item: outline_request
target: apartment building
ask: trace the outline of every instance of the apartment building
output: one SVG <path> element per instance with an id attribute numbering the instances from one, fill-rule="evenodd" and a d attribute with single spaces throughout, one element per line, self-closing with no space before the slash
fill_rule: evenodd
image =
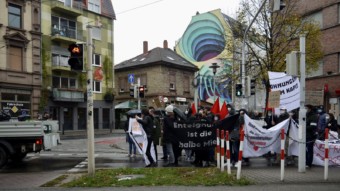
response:
<path id="1" fill-rule="evenodd" d="M 41 88 L 42 80 L 41 76 L 42 72 L 41 59 L 41 22 L 40 18 L 41 10 L 41 0 L 29 0 L 25 1 L 19 0 L 5 0 L 7 1 L 2 1 L 0 9 L 0 36 L 2 37 L 0 43 L 0 109 L 10 113 L 13 119 L 21 115 L 31 115 L 34 119 L 42 107 L 40 103 L 41 95 Z"/>
<path id="2" fill-rule="evenodd" d="M 87 84 L 87 62 L 88 64 L 87 52 L 88 26 L 92 26 L 92 36 L 93 48 L 92 67 L 94 78 L 93 86 L 94 112 L 94 129 L 112 129 L 114 124 L 113 121 L 113 94 L 114 90 L 113 53 L 114 42 L 113 33 L 115 14 L 113 8 L 112 2 L 108 0 L 54 0 L 52 1 L 42 1 L 41 9 L 42 41 L 41 45 L 42 49 L 41 55 L 42 59 L 42 93 L 41 102 L 44 103 L 44 110 L 49 112 L 52 118 L 59 121 L 61 131 L 78 130 L 86 130 L 86 117 L 87 109 L 86 100 L 87 92 L 86 88 Z M 68 49 L 69 45 L 75 43 L 83 46 L 84 58 L 83 60 L 84 64 L 83 71 L 73 71 L 68 64 L 68 60 L 70 56 Z"/>

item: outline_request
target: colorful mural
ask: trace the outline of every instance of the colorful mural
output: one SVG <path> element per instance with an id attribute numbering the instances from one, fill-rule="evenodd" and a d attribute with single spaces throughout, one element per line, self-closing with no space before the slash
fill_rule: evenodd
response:
<path id="1" fill-rule="evenodd" d="M 191 21 L 184 33 L 176 45 L 176 52 L 199 67 L 200 69 L 199 73 L 197 77 L 198 81 L 198 85 L 199 99 L 204 101 L 213 102 L 215 96 L 219 96 L 221 101 L 225 101 L 228 103 L 232 103 L 231 88 L 231 79 L 226 77 L 232 73 L 232 65 L 233 55 L 228 45 L 232 45 L 234 40 L 233 39 L 232 28 L 234 20 L 228 16 L 221 13 L 220 8 L 206 13 L 198 13 L 194 16 L 193 16 Z M 215 75 L 210 67 L 211 63 L 217 63 L 219 67 Z"/>

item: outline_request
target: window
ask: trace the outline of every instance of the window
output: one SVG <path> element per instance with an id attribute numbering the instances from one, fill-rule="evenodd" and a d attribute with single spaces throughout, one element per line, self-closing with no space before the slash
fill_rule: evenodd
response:
<path id="1" fill-rule="evenodd" d="M 98 13 L 101 13 L 101 3 L 100 5 L 101 1 L 99 0 L 89 0 L 88 3 L 88 10 Z"/>
<path id="2" fill-rule="evenodd" d="M 322 30 L 323 26 L 323 16 L 321 11 L 314 13 L 306 17 L 306 20 L 309 21 L 313 21 L 318 24 L 319 24 L 319 25 Z"/>
<path id="3" fill-rule="evenodd" d="M 338 71 L 340 74 L 340 52 L 338 55 Z"/>
<path id="4" fill-rule="evenodd" d="M 177 75 L 173 72 L 169 74 L 169 89 L 171 90 L 175 90 L 176 76 Z"/>
<path id="5" fill-rule="evenodd" d="M 170 90 L 175 90 L 175 84 L 174 83 L 170 83 Z"/>
<path id="6" fill-rule="evenodd" d="M 58 17 L 54 16 L 52 16 L 52 35 L 58 35 L 76 39 L 76 33 L 77 29 L 76 26 L 76 22 L 74 21 L 63 18 Z"/>
<path id="7" fill-rule="evenodd" d="M 53 76 L 52 79 L 52 84 L 53 88 L 59 88 L 72 89 L 76 89 L 77 87 L 76 83 L 77 83 L 76 79 L 72 78 L 63 77 L 57 76 Z"/>
<path id="8" fill-rule="evenodd" d="M 21 18 L 21 7 L 13 4 L 9 4 L 8 7 L 8 26 L 17 28 L 21 28 L 21 21 L 22 23 Z"/>
<path id="9" fill-rule="evenodd" d="M 136 77 L 134 78 L 135 82 L 133 83 L 137 84 L 138 78 L 140 79 L 140 85 L 146 87 L 147 87 L 147 75 L 145 74 L 139 74 L 134 76 Z"/>
<path id="10" fill-rule="evenodd" d="M 93 81 L 93 92 L 100 93 L 101 93 L 101 82 L 99 81 Z"/>
<path id="11" fill-rule="evenodd" d="M 101 66 L 101 55 L 97 54 L 94 54 L 93 57 L 93 65 L 96 66 Z"/>
<path id="12" fill-rule="evenodd" d="M 54 54 L 52 54 L 52 65 L 55 66 L 65 66 L 69 67 L 68 62 L 69 57 L 64 55 Z"/>
<path id="13" fill-rule="evenodd" d="M 125 92 L 125 89 L 127 92 L 128 88 L 127 90 L 128 81 L 127 78 L 121 77 L 119 79 L 119 92 Z"/>
<path id="14" fill-rule="evenodd" d="M 11 46 L 9 48 L 9 52 L 8 67 L 9 69 L 17 71 L 23 71 L 23 49 L 21 47 Z"/>
<path id="15" fill-rule="evenodd" d="M 101 40 L 101 28 L 93 27 L 92 30 L 92 38 L 97 40 Z"/>

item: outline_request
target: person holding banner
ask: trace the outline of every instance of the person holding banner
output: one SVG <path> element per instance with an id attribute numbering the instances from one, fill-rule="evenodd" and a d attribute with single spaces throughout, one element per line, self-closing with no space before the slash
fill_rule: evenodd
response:
<path id="1" fill-rule="evenodd" d="M 152 134 L 153 124 L 153 120 L 151 116 L 149 114 L 149 110 L 147 109 L 142 109 L 141 114 L 142 112 L 142 117 L 140 117 L 137 115 L 135 116 L 137 120 L 142 126 L 147 136 L 147 144 L 146 153 L 145 153 L 147 157 L 150 162 L 150 164 L 145 167 L 153 167 L 157 166 L 157 164 L 153 158 L 150 151 L 151 147 L 152 143 L 153 145 Z"/>
<path id="2" fill-rule="evenodd" d="M 126 133 L 126 142 L 128 142 L 129 146 L 129 152 L 128 157 L 135 157 L 136 155 L 136 146 L 132 139 L 129 135 L 129 131 L 128 133 L 129 127 L 129 120 L 131 116 L 129 114 L 127 117 L 127 121 L 126 121 L 124 126 L 124 130 Z"/>

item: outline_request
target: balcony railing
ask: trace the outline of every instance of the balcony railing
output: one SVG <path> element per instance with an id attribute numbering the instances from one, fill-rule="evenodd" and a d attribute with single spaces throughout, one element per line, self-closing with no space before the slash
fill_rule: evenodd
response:
<path id="1" fill-rule="evenodd" d="M 70 70 L 70 66 L 68 65 L 68 61 L 69 57 L 64 56 L 52 55 L 52 70 L 64 70 L 68 71 Z"/>
<path id="2" fill-rule="evenodd" d="M 53 88 L 53 100 L 56 101 L 73 102 L 84 102 L 84 95 L 83 91 L 75 89 L 69 89 Z"/>

